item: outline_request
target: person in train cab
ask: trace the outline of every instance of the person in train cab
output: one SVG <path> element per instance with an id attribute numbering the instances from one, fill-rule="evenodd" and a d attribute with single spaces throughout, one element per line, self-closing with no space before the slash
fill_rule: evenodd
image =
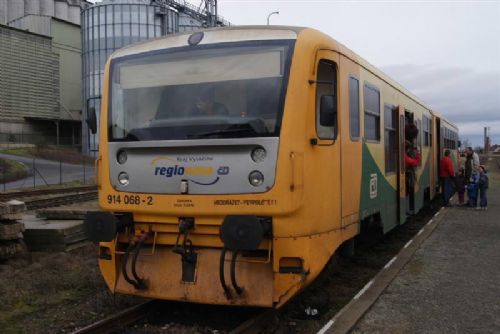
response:
<path id="1" fill-rule="evenodd" d="M 450 206 L 449 200 L 452 194 L 453 189 L 452 188 L 452 178 L 454 178 L 455 174 L 453 163 L 449 156 L 451 152 L 447 149 L 444 153 L 444 157 L 441 159 L 440 164 L 439 174 L 441 179 L 441 190 L 443 201 L 443 206 Z"/>
<path id="2" fill-rule="evenodd" d="M 195 97 L 195 100 L 189 112 L 190 115 L 195 116 L 217 116 L 215 115 L 221 116 L 228 115 L 228 111 L 226 107 L 221 103 L 214 101 L 213 96 L 213 92 L 210 90 L 203 90 L 199 95 Z"/>

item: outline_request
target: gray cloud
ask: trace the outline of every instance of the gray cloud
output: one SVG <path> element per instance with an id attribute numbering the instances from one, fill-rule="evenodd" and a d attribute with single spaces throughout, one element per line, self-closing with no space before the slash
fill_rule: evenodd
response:
<path id="1" fill-rule="evenodd" d="M 470 139 L 474 145 L 482 145 L 483 126 L 491 126 L 491 137 L 494 142 L 500 142 L 500 70 L 479 71 L 468 68 L 450 67 L 441 67 L 434 65 L 422 65 L 404 64 L 404 65 L 383 66 L 382 70 L 424 101 L 432 109 L 444 115 L 460 127 L 461 137 Z"/>

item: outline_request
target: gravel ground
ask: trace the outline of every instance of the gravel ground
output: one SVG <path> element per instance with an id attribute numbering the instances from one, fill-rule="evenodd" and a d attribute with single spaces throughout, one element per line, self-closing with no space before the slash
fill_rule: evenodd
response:
<path id="1" fill-rule="evenodd" d="M 120 310 L 143 301 L 136 297 L 111 295 L 100 274 L 97 262 L 97 245 L 88 244 L 83 248 L 64 253 L 32 253 L 0 264 L 0 326 L 2 333 L 30 332 L 35 333 L 66 333 L 115 313 Z M 401 249 L 403 245 L 417 233 L 439 207 L 439 201 L 435 201 L 418 215 L 381 238 L 374 246 L 358 248 L 354 257 L 348 258 L 335 257 L 323 272 L 317 281 L 283 308 L 265 330 L 266 333 L 309 333 L 317 331 L 337 312 Z M 166 304 L 166 309 L 161 310 L 144 321 L 128 328 L 123 329 L 118 333 L 222 333 L 259 311 L 244 309 L 232 309 L 179 303 L 175 304 Z M 414 271 L 420 271 L 418 262 L 412 266 Z M 305 310 L 316 310 L 317 314 L 307 314 Z"/>
<path id="2" fill-rule="evenodd" d="M 327 266 L 316 281 L 312 285 L 283 308 L 279 313 L 277 319 L 267 328 L 266 333 L 315 333 L 339 311 L 342 307 L 346 305 L 363 286 L 378 273 L 383 266 L 419 231 L 439 208 L 440 201 L 436 200 L 429 207 L 425 208 L 416 216 L 409 219 L 406 224 L 399 226 L 384 236 L 380 240 L 362 244 L 358 243 L 355 255 L 351 258 L 338 257 Z M 319 313 L 315 316 L 306 314 L 307 308 L 316 309 Z"/>
<path id="3" fill-rule="evenodd" d="M 452 207 L 443 212 L 444 218 L 432 234 L 422 245 L 405 267 L 369 311 L 361 320 L 353 332 L 360 333 L 500 333 L 500 264 L 500 223 L 498 219 L 500 208 L 498 204 L 500 196 L 500 173 L 494 164 L 490 162 L 489 210 L 479 211 L 461 207 Z"/>
<path id="4" fill-rule="evenodd" d="M 111 295 L 100 274 L 97 262 L 97 245 L 87 244 L 86 246 L 69 252 L 55 253 L 28 253 L 0 264 L 0 333 L 67 333 L 72 331 L 77 327 L 86 325 L 141 301 L 137 298 Z"/>
<path id="5" fill-rule="evenodd" d="M 139 298 L 110 294 L 100 274 L 97 262 L 97 245 L 87 244 L 86 246 L 69 252 L 55 253 L 30 253 L 0 264 L 0 326 L 2 333 L 67 333 L 115 313 L 120 310 L 143 301 Z M 373 247 L 358 250 L 355 256 L 349 259 L 338 257 L 326 268 L 317 281 L 283 308 L 265 330 L 266 333 L 309 333 L 317 330 L 350 300 L 406 242 L 422 227 L 435 209 L 428 209 L 412 221 L 392 231 Z M 122 329 L 117 333 L 225 333 L 241 322 L 258 313 L 259 309 L 231 309 L 215 306 L 207 306 L 182 303 L 166 303 L 164 307 L 159 309 L 146 320 L 131 327 Z M 317 309 L 318 315 L 306 315 L 306 308 Z"/>

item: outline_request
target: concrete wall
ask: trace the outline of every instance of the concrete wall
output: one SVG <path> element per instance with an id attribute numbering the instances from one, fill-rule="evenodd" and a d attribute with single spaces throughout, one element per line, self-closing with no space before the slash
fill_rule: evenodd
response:
<path id="1" fill-rule="evenodd" d="M 0 24 L 7 22 L 7 0 L 0 0 Z"/>
<path id="2" fill-rule="evenodd" d="M 91 3 L 85 0 L 0 0 L 0 24 L 6 24 L 11 21 L 18 19 L 26 15 L 40 15 L 53 17 L 80 25 L 80 9 L 91 5 Z"/>
<path id="3" fill-rule="evenodd" d="M 81 120 L 81 93 L 82 89 L 81 70 L 81 40 L 80 27 L 63 21 L 52 19 L 51 27 L 53 40 L 52 43 L 53 47 L 53 51 L 59 55 L 60 89 L 60 98 L 61 106 L 59 119 L 66 119 Z"/>
<path id="4" fill-rule="evenodd" d="M 26 117 L 55 118 L 59 117 L 59 109 L 56 101 L 59 100 L 59 56 L 53 52 L 52 45 L 50 38 L 21 31 L 0 25 L 0 80 L 2 84 L 0 88 L 0 119 L 22 119 Z"/>
<path id="5" fill-rule="evenodd" d="M 46 16 L 32 15 L 31 14 L 23 17 L 10 22 L 9 26 L 19 29 L 51 37 L 51 17 Z"/>

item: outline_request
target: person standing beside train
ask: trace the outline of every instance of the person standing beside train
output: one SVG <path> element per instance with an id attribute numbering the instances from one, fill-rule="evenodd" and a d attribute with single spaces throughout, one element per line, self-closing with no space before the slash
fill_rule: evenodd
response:
<path id="1" fill-rule="evenodd" d="M 469 152 L 469 148 L 468 146 L 465 150 L 465 153 L 466 157 L 464 166 L 465 168 L 465 178 L 468 184 L 472 175 L 473 163 L 473 157 L 472 152 Z"/>
<path id="2" fill-rule="evenodd" d="M 450 206 L 449 201 L 452 194 L 452 179 L 455 175 L 453 163 L 449 156 L 450 156 L 450 150 L 445 150 L 444 155 L 440 162 L 440 170 L 439 174 L 441 179 L 441 189 L 443 200 L 443 206 Z"/>
<path id="3" fill-rule="evenodd" d="M 479 166 L 480 162 L 479 161 L 479 157 L 477 153 L 473 151 L 472 146 L 471 148 L 470 146 L 466 148 L 466 153 L 465 170 L 465 174 L 467 181 L 472 175 L 473 170 L 474 172 L 479 173 Z"/>
<path id="4" fill-rule="evenodd" d="M 480 165 L 480 162 L 479 157 L 477 153 L 473 151 L 472 147 L 469 147 L 469 148 L 472 153 L 473 170 L 477 173 L 481 172 L 480 171 L 479 169 Z"/>
<path id="5" fill-rule="evenodd" d="M 487 210 L 487 190 L 489 186 L 489 179 L 487 173 L 486 167 L 484 165 L 480 165 L 479 168 L 479 178 L 478 183 L 480 202 L 480 208 L 483 210 Z"/>

